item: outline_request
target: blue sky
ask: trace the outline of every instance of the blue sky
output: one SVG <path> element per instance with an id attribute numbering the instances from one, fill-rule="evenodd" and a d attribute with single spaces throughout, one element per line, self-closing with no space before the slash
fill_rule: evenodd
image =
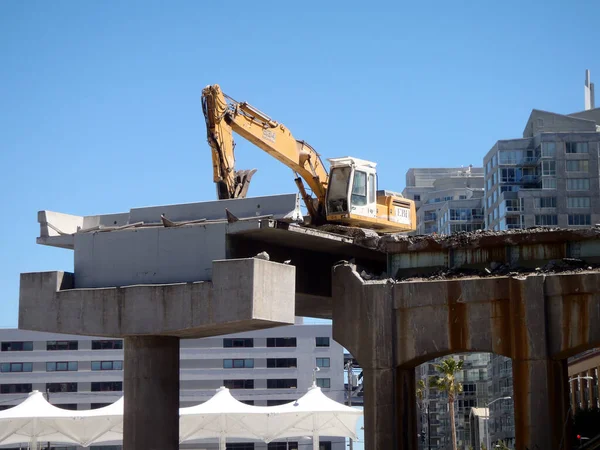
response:
<path id="1" fill-rule="evenodd" d="M 209 148 L 206 142 L 200 97 L 204 85 L 218 83 L 234 98 L 247 101 L 288 126 L 297 138 L 306 140 L 325 157 L 351 155 L 379 162 L 380 187 L 401 191 L 408 167 L 478 165 L 497 139 L 520 137 L 531 108 L 567 113 L 583 109 L 583 80 L 586 67 L 600 83 L 600 59 L 598 55 L 600 3 L 592 1 L 414 2 L 271 2 L 126 1 L 60 1 L 0 1 L 0 196 L 4 217 L 0 224 L 0 327 L 14 327 L 17 323 L 19 272 L 72 269 L 72 252 L 35 245 L 39 230 L 35 212 L 45 209 L 81 215 L 127 211 L 130 207 L 215 199 Z M 237 139 L 238 168 L 259 168 L 252 182 L 251 195 L 296 192 L 290 170 L 241 139 Z"/>

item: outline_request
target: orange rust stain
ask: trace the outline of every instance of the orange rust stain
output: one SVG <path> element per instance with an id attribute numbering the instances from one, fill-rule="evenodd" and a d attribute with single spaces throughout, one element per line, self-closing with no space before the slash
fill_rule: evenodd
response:
<path id="1" fill-rule="evenodd" d="M 469 332 L 467 318 L 467 306 L 462 298 L 462 291 L 460 281 L 448 281 L 447 286 L 448 318 L 448 328 L 450 349 L 457 351 L 466 350 L 468 347 Z"/>
<path id="2" fill-rule="evenodd" d="M 591 296 L 590 294 L 572 294 L 563 296 L 562 311 L 562 321 L 561 332 L 562 336 L 561 347 L 561 352 L 567 352 L 574 348 L 587 345 L 589 342 L 589 307 Z"/>
<path id="3" fill-rule="evenodd" d="M 527 359 L 529 356 L 529 343 L 526 316 L 526 310 L 525 305 L 526 299 L 522 291 L 525 285 L 523 281 L 515 280 L 511 280 L 510 289 L 510 311 L 512 334 L 511 332 L 512 355 L 512 359 Z"/>
<path id="4" fill-rule="evenodd" d="M 513 372 L 514 409 L 516 440 L 517 448 L 521 449 L 530 444 L 530 432 L 529 427 L 531 423 L 531 399 L 529 394 L 530 378 L 530 369 L 528 360 L 529 354 L 529 341 L 527 332 L 526 311 L 525 305 L 526 299 L 523 293 L 525 282 L 517 280 L 510 280 L 510 313 L 512 333 L 511 342 L 512 346 Z"/>
<path id="5" fill-rule="evenodd" d="M 493 352 L 497 354 L 510 357 L 511 355 L 511 343 L 512 331 L 510 327 L 511 323 L 510 318 L 510 299 L 496 299 L 491 304 L 491 339 Z"/>
<path id="6" fill-rule="evenodd" d="M 513 360 L 512 364 L 513 376 L 513 389 L 514 415 L 515 427 L 516 449 L 523 449 L 530 444 L 530 437 L 531 413 L 529 389 L 530 380 L 529 365 L 528 361 L 522 360 Z"/>

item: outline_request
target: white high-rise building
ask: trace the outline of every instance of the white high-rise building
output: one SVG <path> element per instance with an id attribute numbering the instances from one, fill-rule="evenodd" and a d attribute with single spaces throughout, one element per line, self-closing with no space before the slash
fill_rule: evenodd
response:
<path id="1" fill-rule="evenodd" d="M 201 403 L 209 399 L 220 386 L 227 386 L 237 400 L 256 405 L 275 405 L 300 398 L 312 383 L 314 373 L 318 384 L 327 396 L 339 402 L 344 402 L 344 361 L 343 348 L 332 339 L 331 324 L 298 324 L 258 331 L 200 339 L 182 339 L 180 346 L 180 407 L 186 407 Z M 26 331 L 15 329 L 1 329 L 0 336 L 0 409 L 6 409 L 23 401 L 33 389 L 49 394 L 50 403 L 66 409 L 86 409 L 102 407 L 119 399 L 123 393 L 123 341 L 119 339 L 89 337 Z M 298 438 L 270 444 L 234 441 L 227 443 L 227 450 L 270 450 L 311 448 L 311 440 Z M 341 450 L 345 448 L 345 439 L 323 437 L 319 450 Z M 182 445 L 181 449 L 218 449 L 217 440 L 199 445 Z M 92 450 L 119 450 L 120 446 L 95 446 Z M 52 449 L 70 450 L 78 447 L 56 447 Z"/>

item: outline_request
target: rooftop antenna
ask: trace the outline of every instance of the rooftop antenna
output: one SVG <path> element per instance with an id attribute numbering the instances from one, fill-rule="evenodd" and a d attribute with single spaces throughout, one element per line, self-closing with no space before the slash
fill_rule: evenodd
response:
<path id="1" fill-rule="evenodd" d="M 595 100 L 594 83 L 591 82 L 590 77 L 590 70 L 586 68 L 585 77 L 584 92 L 585 110 L 595 109 Z"/>

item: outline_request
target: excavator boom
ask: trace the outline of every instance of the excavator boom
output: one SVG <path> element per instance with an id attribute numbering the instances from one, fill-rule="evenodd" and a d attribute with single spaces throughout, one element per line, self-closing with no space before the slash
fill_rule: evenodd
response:
<path id="1" fill-rule="evenodd" d="M 327 188 L 328 174 L 318 153 L 304 141 L 296 140 L 287 128 L 252 106 L 245 102 L 237 102 L 223 93 L 218 85 L 210 85 L 203 90 L 203 110 L 206 120 L 208 141 L 212 150 L 214 180 L 217 184 L 219 199 L 245 197 L 251 177 L 256 170 L 235 172 L 235 164 L 233 132 L 251 142 L 290 168 L 298 175 L 296 182 L 312 218 L 324 215 L 324 207 Z M 306 183 L 316 198 L 314 202 L 307 191 L 302 180 Z"/>

